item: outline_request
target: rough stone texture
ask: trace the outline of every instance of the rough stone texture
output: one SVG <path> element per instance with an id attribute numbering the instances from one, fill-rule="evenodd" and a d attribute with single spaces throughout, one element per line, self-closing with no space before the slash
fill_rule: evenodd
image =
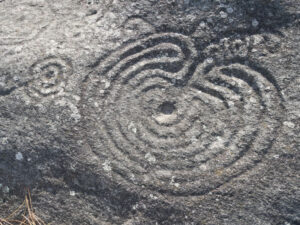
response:
<path id="1" fill-rule="evenodd" d="M 93 0 L 0 0 L 0 216 L 6 216 L 22 202 L 27 187 L 31 190 L 36 213 L 45 220 L 54 224 L 256 224 L 294 225 L 300 223 L 299 154 L 300 146 L 300 28 L 300 2 L 296 0 L 250 0 L 246 1 L 174 0 L 157 1 Z"/>

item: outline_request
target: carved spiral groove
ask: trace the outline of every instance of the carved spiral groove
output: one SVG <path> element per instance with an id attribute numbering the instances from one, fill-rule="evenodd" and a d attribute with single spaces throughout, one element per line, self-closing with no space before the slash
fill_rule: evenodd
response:
<path id="1" fill-rule="evenodd" d="M 184 196 L 205 194 L 236 177 L 255 166 L 263 158 L 274 139 L 274 134 L 280 123 L 276 113 L 282 109 L 280 95 L 275 82 L 270 75 L 249 66 L 236 62 L 215 64 L 203 63 L 195 66 L 196 51 L 191 40 L 184 35 L 171 33 L 153 35 L 126 46 L 112 54 L 99 64 L 91 75 L 83 94 L 83 104 L 81 109 L 87 131 L 86 139 L 97 159 L 97 164 L 101 166 L 109 162 L 113 178 L 129 186 L 133 185 L 162 193 Z"/>

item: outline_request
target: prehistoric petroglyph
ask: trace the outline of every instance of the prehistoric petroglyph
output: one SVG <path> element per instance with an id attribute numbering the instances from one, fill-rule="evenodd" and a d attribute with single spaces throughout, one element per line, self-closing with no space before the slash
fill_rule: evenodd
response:
<path id="1" fill-rule="evenodd" d="M 32 77 L 25 87 L 27 94 L 32 98 L 36 100 L 40 100 L 45 97 L 57 95 L 61 94 L 64 91 L 68 77 L 72 75 L 73 71 L 72 64 L 68 59 L 64 59 L 52 56 L 39 60 L 30 67 L 29 72 Z"/>
<path id="2" fill-rule="evenodd" d="M 109 161 L 113 179 L 129 185 L 139 185 L 163 193 L 184 196 L 205 194 L 247 171 L 261 161 L 271 146 L 280 123 L 276 121 L 283 109 L 279 90 L 275 80 L 268 72 L 240 58 L 219 62 L 211 57 L 200 63 L 196 62 L 196 51 L 191 40 L 184 35 L 172 33 L 154 34 L 118 50 L 97 65 L 87 81 L 83 94 L 83 102 L 81 109 L 88 132 L 86 136 L 87 142 L 96 156 L 99 167 Z"/>

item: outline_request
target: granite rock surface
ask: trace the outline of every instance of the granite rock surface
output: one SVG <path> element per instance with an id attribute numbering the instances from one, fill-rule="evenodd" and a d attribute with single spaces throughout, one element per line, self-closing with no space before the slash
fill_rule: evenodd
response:
<path id="1" fill-rule="evenodd" d="M 300 224 L 300 176 L 299 172 L 300 126 L 300 2 L 296 0 L 164 0 L 126 0 L 0 0 L 0 216 L 5 217 L 22 203 L 26 190 L 30 189 L 36 213 L 47 222 L 53 224 L 230 224 L 293 225 Z"/>

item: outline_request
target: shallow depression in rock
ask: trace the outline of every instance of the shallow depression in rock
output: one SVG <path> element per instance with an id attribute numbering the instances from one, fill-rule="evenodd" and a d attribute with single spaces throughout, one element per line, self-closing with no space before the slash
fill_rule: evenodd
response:
<path id="1" fill-rule="evenodd" d="M 176 110 L 175 103 L 167 101 L 165 102 L 164 102 L 160 105 L 158 111 L 159 109 L 159 112 L 166 115 L 170 115 Z"/>

